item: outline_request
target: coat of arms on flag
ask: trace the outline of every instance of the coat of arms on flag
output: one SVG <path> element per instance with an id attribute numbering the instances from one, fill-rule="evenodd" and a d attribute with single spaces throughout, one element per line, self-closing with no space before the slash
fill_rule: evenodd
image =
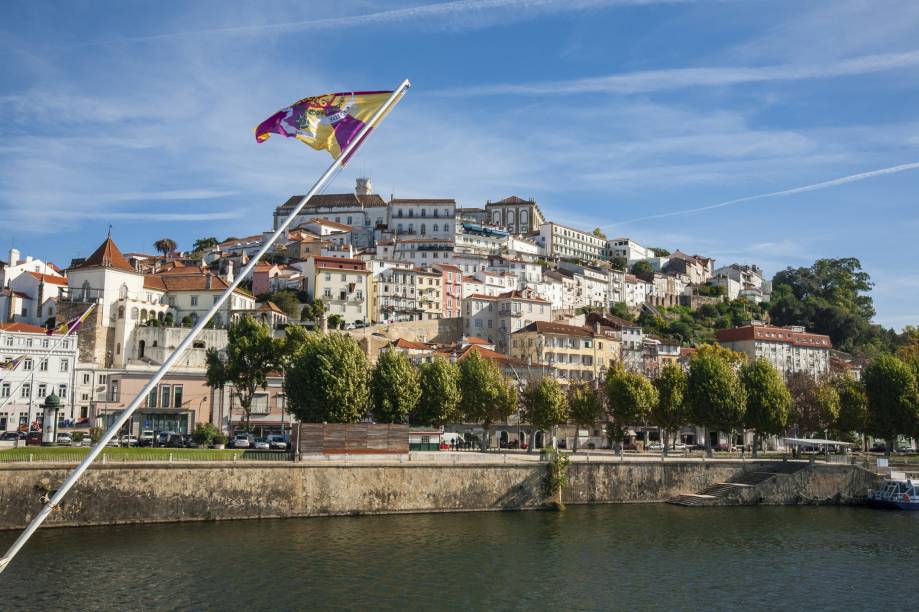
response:
<path id="1" fill-rule="evenodd" d="M 336 160 L 361 130 L 386 103 L 390 98 L 392 91 L 367 91 L 334 93 L 305 98 L 277 112 L 260 124 L 254 131 L 258 143 L 268 139 L 272 133 L 295 138 L 318 150 L 328 150 Z"/>

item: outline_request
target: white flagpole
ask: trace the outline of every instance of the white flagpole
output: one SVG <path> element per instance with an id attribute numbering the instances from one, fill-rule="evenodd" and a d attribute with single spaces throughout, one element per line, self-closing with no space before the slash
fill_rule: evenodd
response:
<path id="1" fill-rule="evenodd" d="M 120 416 L 93 447 L 85 458 L 73 471 L 62 485 L 23 531 L 0 560 L 0 574 L 14 557 L 106 446 L 109 441 L 123 426 L 205 326 L 219 310 L 243 280 L 286 230 L 312 197 L 329 181 L 339 167 L 343 167 L 351 155 L 368 135 L 370 131 L 400 99 L 411 84 L 406 78 L 384 104 L 370 119 L 300 201 L 287 218 L 254 256 L 207 313 L 202 317 Z"/>

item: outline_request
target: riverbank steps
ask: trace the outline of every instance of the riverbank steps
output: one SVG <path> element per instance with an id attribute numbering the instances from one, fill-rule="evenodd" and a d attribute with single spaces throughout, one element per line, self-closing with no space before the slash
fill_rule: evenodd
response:
<path id="1" fill-rule="evenodd" d="M 546 464 L 533 461 L 501 463 L 468 460 L 454 464 L 433 461 L 387 462 L 242 463 L 225 464 L 201 463 L 93 465 L 46 522 L 46 526 L 76 526 L 314 516 L 544 509 L 550 500 L 546 497 Z M 763 470 L 780 462 L 728 461 L 648 461 L 573 462 L 568 468 L 568 482 L 563 492 L 564 504 L 593 504 L 663 502 L 679 495 L 695 493 L 719 483 L 736 481 L 749 471 Z M 789 474 L 781 474 L 726 500 L 721 505 L 858 504 L 869 487 L 876 485 L 877 476 L 859 466 L 816 463 Z M 59 487 L 71 469 L 67 465 L 11 464 L 0 466 L 0 529 L 22 529 L 41 508 L 41 496 Z"/>

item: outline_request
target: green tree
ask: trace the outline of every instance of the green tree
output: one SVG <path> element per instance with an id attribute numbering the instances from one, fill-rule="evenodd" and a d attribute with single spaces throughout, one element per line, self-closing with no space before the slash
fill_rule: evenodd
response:
<path id="1" fill-rule="evenodd" d="M 598 227 L 597 227 L 592 231 L 593 235 L 600 238 L 605 240 L 606 236 L 604 232 Z"/>
<path id="2" fill-rule="evenodd" d="M 370 391 L 372 414 L 379 423 L 406 423 L 410 414 L 415 411 L 421 392 L 416 368 L 410 362 L 403 352 L 395 350 L 386 350 L 381 352 L 376 364 L 371 372 Z"/>
<path id="3" fill-rule="evenodd" d="M 731 432 L 743 424 L 746 407 L 746 400 L 744 389 L 736 372 L 737 360 L 734 353 L 722 348 L 704 344 L 691 360 L 687 383 L 686 401 L 693 422 L 707 429 Z M 706 431 L 705 440 L 707 452 L 711 452 L 711 441 Z"/>
<path id="4" fill-rule="evenodd" d="M 329 329 L 335 330 L 336 329 L 343 329 L 345 324 L 344 318 L 340 314 L 334 313 L 327 317 Z"/>
<path id="5" fill-rule="evenodd" d="M 411 422 L 438 427 L 459 420 L 459 405 L 461 397 L 459 383 L 459 372 L 457 366 L 442 357 L 435 357 L 432 361 L 421 365 L 419 369 L 419 380 L 421 395 Z"/>
<path id="6" fill-rule="evenodd" d="M 634 321 L 634 318 L 629 310 L 627 306 L 624 302 L 615 302 L 610 305 L 610 313 L 613 315 L 628 321 Z"/>
<path id="7" fill-rule="evenodd" d="M 671 255 L 670 251 L 664 248 L 656 247 L 651 247 L 650 249 L 654 254 L 655 256 L 660 257 L 665 257 Z"/>
<path id="8" fill-rule="evenodd" d="M 300 317 L 302 321 L 313 321 L 316 328 L 321 328 L 326 315 L 327 307 L 321 299 L 316 299 L 302 307 Z"/>
<path id="9" fill-rule="evenodd" d="M 688 423 L 689 414 L 686 405 L 685 397 L 687 385 L 687 376 L 682 367 L 672 363 L 664 366 L 661 370 L 660 376 L 652 382 L 657 390 L 658 400 L 652 409 L 649 421 L 663 430 L 664 454 L 666 454 L 669 443 L 669 433 L 675 431 Z"/>
<path id="10" fill-rule="evenodd" d="M 627 266 L 627 260 L 624 256 L 616 255 L 609 258 L 610 263 L 613 268 L 619 270 L 626 270 Z"/>
<path id="11" fill-rule="evenodd" d="M 261 302 L 271 301 L 285 312 L 289 318 L 296 319 L 300 316 L 303 306 L 297 297 L 296 292 L 289 290 L 281 290 L 270 294 L 259 296 L 266 299 L 256 299 Z"/>
<path id="12" fill-rule="evenodd" d="M 156 241 L 155 241 L 153 245 L 155 249 L 165 257 L 175 251 L 177 245 L 175 241 L 169 238 L 162 238 Z"/>
<path id="13" fill-rule="evenodd" d="M 195 241 L 193 245 L 193 252 L 200 252 L 214 247 L 218 245 L 217 237 L 208 237 L 200 238 Z"/>
<path id="14" fill-rule="evenodd" d="M 359 421 L 366 413 L 369 400 L 369 374 L 365 354 L 355 340 L 347 334 L 331 333 L 307 344 L 288 370 L 285 381 L 285 392 L 288 398 L 290 412 L 303 422 L 351 423 Z"/>
<path id="15" fill-rule="evenodd" d="M 554 443 L 556 426 L 566 421 L 568 417 L 568 404 L 564 391 L 555 379 L 548 377 L 542 377 L 541 379 L 529 381 L 521 394 L 521 398 L 524 409 L 524 417 L 526 421 L 538 429 L 550 433 Z"/>
<path id="16" fill-rule="evenodd" d="M 215 436 L 220 433 L 214 425 L 210 423 L 199 423 L 196 427 L 192 435 L 192 439 L 194 443 L 205 446 L 210 445 Z"/>
<path id="17" fill-rule="evenodd" d="M 602 418 L 604 411 L 603 399 L 599 392 L 586 382 L 573 382 L 569 385 L 568 398 L 568 403 L 570 415 L 570 419 L 574 422 L 578 429 L 584 428 L 590 430 Z M 575 435 L 575 442 L 574 451 L 577 452 L 579 435 Z"/>
<path id="18" fill-rule="evenodd" d="M 834 378 L 833 383 L 839 396 L 839 412 L 834 427 L 837 431 L 850 433 L 857 432 L 862 436 L 862 448 L 867 450 L 866 437 L 868 426 L 868 401 L 863 384 L 852 376 L 842 375 Z"/>
<path id="19" fill-rule="evenodd" d="M 631 273 L 637 276 L 641 276 L 646 277 L 653 274 L 654 270 L 652 266 L 649 262 L 643 261 L 639 261 L 632 265 L 631 269 Z"/>
<path id="20" fill-rule="evenodd" d="M 779 435 L 783 433 L 788 421 L 791 408 L 792 398 L 779 373 L 767 360 L 760 358 L 741 367 L 740 379 L 746 394 L 746 409 L 744 420 L 746 428 L 754 430 L 753 457 L 757 456 L 759 446 L 764 435 Z"/>
<path id="21" fill-rule="evenodd" d="M 838 392 L 830 381 L 815 381 L 812 376 L 802 371 L 790 373 L 786 378 L 786 384 L 792 398 L 792 404 L 791 421 L 796 424 L 801 434 L 810 435 L 824 432 L 833 426 L 838 417 L 840 400 Z"/>
<path id="22" fill-rule="evenodd" d="M 468 422 L 481 423 L 483 427 L 482 450 L 485 451 L 491 425 L 496 422 L 505 419 L 513 413 L 517 404 L 516 392 L 505 380 L 498 367 L 493 362 L 482 357 L 478 352 L 471 351 L 459 363 L 459 385 L 461 394 L 460 411 Z"/>
<path id="23" fill-rule="evenodd" d="M 267 388 L 267 377 L 269 372 L 279 367 L 278 356 L 280 352 L 279 342 L 274 339 L 268 326 L 247 315 L 228 327 L 228 344 L 222 352 L 212 348 L 206 352 L 207 376 L 208 385 L 214 388 L 221 389 L 231 384 L 231 393 L 237 400 L 246 418 L 246 430 L 250 430 L 251 420 L 251 405 L 257 390 Z M 232 414 L 229 414 L 230 421 L 232 425 Z"/>
<path id="24" fill-rule="evenodd" d="M 864 384 L 868 402 L 868 423 L 871 433 L 882 438 L 887 442 L 885 451 L 888 455 L 895 446 L 899 435 L 915 433 L 919 427 L 919 386 L 915 375 L 909 366 L 895 356 L 885 355 L 875 360 L 864 370 Z"/>
<path id="25" fill-rule="evenodd" d="M 621 445 L 624 428 L 629 425 L 642 425 L 647 422 L 651 412 L 658 400 L 658 393 L 653 384 L 643 375 L 625 370 L 618 361 L 607 373 L 605 384 L 605 389 L 607 397 L 607 405 L 611 419 L 609 434 L 611 441 L 615 441 L 617 449 L 621 451 Z"/>

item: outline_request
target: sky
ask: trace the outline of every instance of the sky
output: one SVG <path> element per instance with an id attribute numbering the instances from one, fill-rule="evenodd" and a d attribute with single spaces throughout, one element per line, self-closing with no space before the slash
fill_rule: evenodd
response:
<path id="1" fill-rule="evenodd" d="M 293 194 L 304 193 L 330 162 L 328 155 L 279 136 L 257 145 L 252 130 L 264 118 L 302 97 L 334 91 L 391 89 L 408 77 L 414 87 L 325 193 L 350 192 L 356 177 L 367 175 L 382 196 L 455 198 L 460 206 L 479 206 L 513 194 L 536 199 L 549 219 L 588 230 L 600 226 L 609 237 L 629 236 L 641 244 L 715 257 L 717 266 L 736 262 L 760 265 L 769 274 L 826 257 L 858 257 L 873 279 L 878 322 L 896 328 L 919 323 L 919 201 L 919 3 L 909 0 L 458 0 L 440 3 L 345 0 L 332 3 L 282 1 L 74 0 L 66 2 L 7 0 L 0 7 L 0 260 L 10 248 L 63 266 L 94 251 L 109 229 L 122 250 L 152 252 L 155 239 L 169 237 L 188 250 L 196 238 L 251 235 L 271 228 L 272 210 Z"/>

